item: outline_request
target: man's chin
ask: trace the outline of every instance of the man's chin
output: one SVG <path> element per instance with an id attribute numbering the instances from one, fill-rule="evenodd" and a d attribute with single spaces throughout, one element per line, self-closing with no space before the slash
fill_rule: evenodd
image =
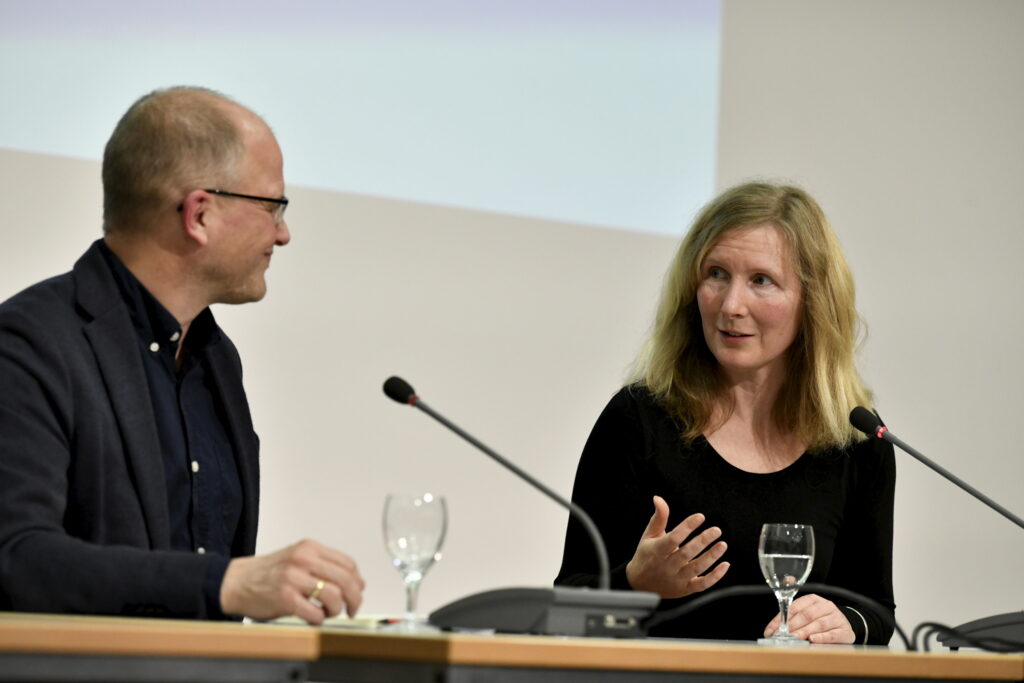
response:
<path id="1" fill-rule="evenodd" d="M 259 286 L 254 286 L 231 291 L 224 293 L 216 299 L 216 303 L 236 305 L 257 302 L 261 300 L 266 296 L 267 290 L 265 283 L 260 283 Z"/>

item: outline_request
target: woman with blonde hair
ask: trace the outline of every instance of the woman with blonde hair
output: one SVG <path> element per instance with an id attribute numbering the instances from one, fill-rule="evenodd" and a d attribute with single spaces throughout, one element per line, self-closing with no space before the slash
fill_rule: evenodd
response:
<path id="1" fill-rule="evenodd" d="M 763 583 L 756 550 L 763 522 L 809 523 L 815 529 L 816 553 L 809 581 L 834 585 L 867 596 L 886 608 L 883 613 L 867 605 L 835 602 L 813 593 L 796 598 L 789 613 L 789 629 L 797 637 L 819 643 L 887 643 L 895 627 L 891 571 L 895 467 L 892 446 L 881 440 L 866 441 L 847 421 L 851 408 L 872 403 L 853 362 L 859 327 L 852 276 L 837 240 L 818 204 L 802 189 L 785 185 L 751 182 L 728 190 L 705 207 L 678 249 L 666 279 L 653 330 L 637 362 L 634 379 L 614 396 L 597 421 L 580 459 L 572 499 L 593 517 L 609 548 L 613 587 L 658 592 L 665 608 L 709 588 Z M 755 639 L 779 629 L 778 605 L 767 588 L 763 598 L 729 598 L 655 630 L 654 635 L 726 639 Z M 570 520 L 558 584 L 595 585 L 597 572 L 589 542 L 578 524 Z"/>

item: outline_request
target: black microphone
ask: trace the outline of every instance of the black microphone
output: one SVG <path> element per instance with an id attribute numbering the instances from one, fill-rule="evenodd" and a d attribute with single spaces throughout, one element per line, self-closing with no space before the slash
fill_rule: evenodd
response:
<path id="1" fill-rule="evenodd" d="M 439 414 L 422 401 L 406 381 L 393 375 L 383 385 L 384 393 L 393 400 L 420 409 L 562 506 L 585 528 L 593 543 L 599 566 L 599 589 L 557 586 L 552 588 L 514 588 L 493 590 L 468 596 L 440 608 L 430 615 L 430 622 L 443 628 L 488 629 L 505 632 L 523 632 L 548 634 L 635 637 L 646 635 L 642 622 L 656 607 L 661 597 L 648 592 L 611 590 L 609 563 L 605 545 L 595 524 L 586 512 Z"/>
<path id="2" fill-rule="evenodd" d="M 397 402 L 413 405 L 418 398 L 413 389 L 406 381 L 401 378 L 396 376 L 392 376 L 385 381 L 383 388 L 385 394 Z"/>
<path id="3" fill-rule="evenodd" d="M 863 407 L 857 406 L 850 412 L 850 422 L 857 429 L 870 436 L 886 440 L 895 445 L 944 477 L 960 488 L 1012 521 L 1024 529 L 1024 521 L 1013 513 L 913 448 L 894 435 L 881 421 L 874 413 Z"/>
<path id="4" fill-rule="evenodd" d="M 850 421 L 853 426 L 866 434 L 892 443 L 982 502 L 1012 521 L 1020 527 L 1024 529 L 1024 521 L 1013 513 L 922 454 L 891 433 L 876 415 L 864 407 L 858 406 L 850 412 Z M 987 616 L 961 625 L 951 631 L 947 631 L 938 637 L 939 642 L 955 650 L 962 646 L 973 646 L 972 637 L 992 637 L 1011 642 L 1011 651 L 1019 650 L 1024 629 L 1024 612 L 1018 612 Z"/>

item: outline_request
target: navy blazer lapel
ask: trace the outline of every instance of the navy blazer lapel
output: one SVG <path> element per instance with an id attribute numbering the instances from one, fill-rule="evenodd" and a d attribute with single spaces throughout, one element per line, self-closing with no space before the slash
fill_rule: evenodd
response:
<path id="1" fill-rule="evenodd" d="M 121 432 L 129 468 L 138 492 L 152 549 L 170 549 L 170 524 L 161 451 L 144 368 L 135 341 L 136 334 L 120 293 L 96 244 L 75 264 L 73 275 L 78 303 L 93 319 L 84 325 L 84 332 L 93 350 Z"/>
<path id="2" fill-rule="evenodd" d="M 233 555 L 252 555 L 255 551 L 259 502 L 259 463 L 258 440 L 253 428 L 250 412 L 242 382 L 240 363 L 236 348 L 222 331 L 221 341 L 206 352 L 206 359 L 209 364 L 227 421 L 227 427 L 236 455 L 236 462 L 243 493 L 243 509 Z"/>

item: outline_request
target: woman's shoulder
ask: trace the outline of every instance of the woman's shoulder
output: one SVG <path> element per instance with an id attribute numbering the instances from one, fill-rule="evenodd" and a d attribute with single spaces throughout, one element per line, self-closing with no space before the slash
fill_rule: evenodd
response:
<path id="1" fill-rule="evenodd" d="M 668 433 L 677 436 L 680 432 L 679 422 L 645 384 L 638 382 L 623 386 L 614 394 L 606 406 L 599 421 L 605 424 L 617 424 L 650 434 Z"/>
<path id="2" fill-rule="evenodd" d="M 635 382 L 624 386 L 615 393 L 610 400 L 606 409 L 628 412 L 635 415 L 669 415 L 659 400 L 643 382 Z"/>
<path id="3" fill-rule="evenodd" d="M 620 388 L 612 398 L 613 401 L 619 401 L 631 403 L 644 402 L 652 402 L 654 399 L 653 395 L 648 388 L 646 384 L 641 381 L 626 384 Z"/>

